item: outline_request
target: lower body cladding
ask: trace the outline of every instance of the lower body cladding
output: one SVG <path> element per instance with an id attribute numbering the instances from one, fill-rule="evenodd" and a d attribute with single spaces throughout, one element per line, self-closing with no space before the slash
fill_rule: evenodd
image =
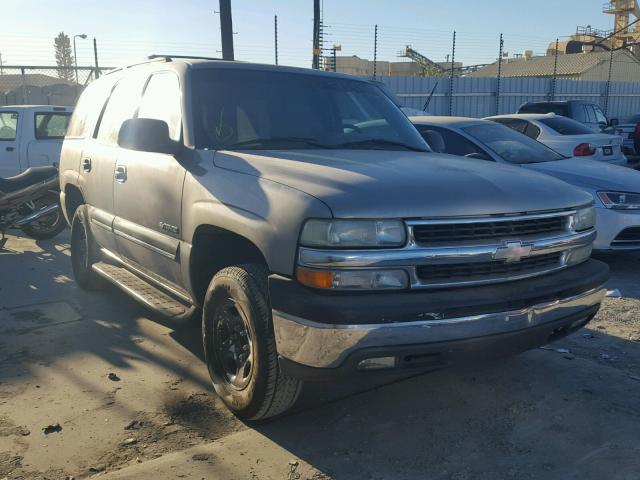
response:
<path id="1" fill-rule="evenodd" d="M 594 243 L 594 249 L 600 251 L 636 250 L 640 250 L 640 210 L 621 210 L 601 208 L 596 208 L 597 216 L 597 237 Z"/>
<path id="2" fill-rule="evenodd" d="M 604 283 L 608 277 L 608 266 L 591 259 L 584 264 L 542 277 L 495 285 L 424 292 L 383 293 L 359 295 L 325 295 L 311 291 L 291 280 L 276 276 L 270 277 L 270 292 L 273 310 L 273 324 L 281 367 L 288 375 L 309 380 L 366 372 L 397 372 L 403 370 L 430 370 L 457 364 L 511 355 L 537 347 L 564 336 L 584 326 L 595 316 L 605 295 Z"/>

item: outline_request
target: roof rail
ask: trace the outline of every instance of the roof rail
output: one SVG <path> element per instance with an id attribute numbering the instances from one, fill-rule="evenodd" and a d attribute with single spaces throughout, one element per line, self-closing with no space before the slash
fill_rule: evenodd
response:
<path id="1" fill-rule="evenodd" d="M 136 66 L 154 62 L 167 61 L 171 61 L 170 58 L 163 56 L 150 56 L 147 60 L 140 62 L 135 63 L 112 69 L 102 75 L 107 75 L 115 72 L 130 68 Z"/>
<path id="2" fill-rule="evenodd" d="M 164 55 L 154 54 L 147 57 L 150 60 L 161 59 L 165 59 L 165 61 L 171 61 L 171 59 L 189 59 L 210 60 L 222 60 L 224 59 L 213 57 L 198 56 L 188 55 Z"/>

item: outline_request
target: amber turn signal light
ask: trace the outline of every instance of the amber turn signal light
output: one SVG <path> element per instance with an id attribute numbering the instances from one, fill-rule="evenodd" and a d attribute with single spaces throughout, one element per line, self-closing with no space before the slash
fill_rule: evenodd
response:
<path id="1" fill-rule="evenodd" d="M 328 271 L 314 270 L 298 267 L 297 270 L 297 278 L 300 283 L 306 286 L 323 289 L 329 289 L 332 287 L 334 274 Z"/>

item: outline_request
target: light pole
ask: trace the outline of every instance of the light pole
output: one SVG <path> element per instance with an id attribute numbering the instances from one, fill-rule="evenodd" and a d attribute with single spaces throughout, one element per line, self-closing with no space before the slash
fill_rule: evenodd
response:
<path id="1" fill-rule="evenodd" d="M 80 37 L 80 38 L 84 39 L 88 38 L 86 34 L 80 34 L 78 35 L 74 35 L 73 38 L 74 57 L 75 75 L 76 80 L 76 84 L 79 84 L 78 79 L 77 55 L 76 52 L 76 37 Z"/>

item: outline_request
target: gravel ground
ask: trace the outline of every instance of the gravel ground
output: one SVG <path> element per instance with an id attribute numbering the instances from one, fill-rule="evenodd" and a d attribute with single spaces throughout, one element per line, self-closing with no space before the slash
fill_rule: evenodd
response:
<path id="1" fill-rule="evenodd" d="M 305 388 L 295 414 L 256 426 L 243 424 L 229 414 L 212 392 L 202 358 L 198 325 L 176 324 L 154 317 L 115 289 L 91 294 L 79 290 L 71 279 L 66 234 L 55 242 L 39 242 L 12 236 L 0 256 L 3 280 L 0 285 L 0 479 L 64 479 L 106 474 L 115 478 L 334 479 L 411 479 L 415 478 L 472 479 L 638 479 L 640 470 L 640 260 L 640 254 L 600 256 L 612 266 L 611 291 L 618 289 L 623 298 L 607 298 L 601 311 L 589 327 L 548 347 L 498 362 L 401 379 L 365 380 L 313 384 Z"/>

